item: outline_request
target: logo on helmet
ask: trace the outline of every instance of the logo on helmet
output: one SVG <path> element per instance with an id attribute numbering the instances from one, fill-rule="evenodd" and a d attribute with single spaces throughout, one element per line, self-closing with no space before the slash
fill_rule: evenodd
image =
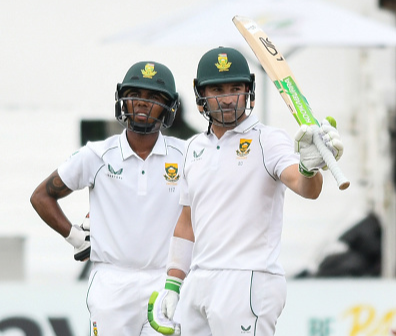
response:
<path id="1" fill-rule="evenodd" d="M 219 70 L 219 72 L 228 71 L 229 71 L 230 65 L 231 67 L 232 62 L 228 62 L 228 57 L 226 53 L 222 53 L 218 55 L 218 63 L 215 64 L 216 66 Z"/>
<path id="2" fill-rule="evenodd" d="M 143 68 L 141 71 L 143 75 L 144 78 L 148 78 L 153 79 L 151 78 L 157 74 L 157 73 L 154 69 L 154 64 L 150 63 L 146 63 L 144 71 Z"/>

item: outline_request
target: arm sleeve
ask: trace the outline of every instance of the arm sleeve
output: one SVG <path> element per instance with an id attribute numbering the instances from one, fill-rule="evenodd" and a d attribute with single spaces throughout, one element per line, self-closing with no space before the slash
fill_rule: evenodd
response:
<path id="1" fill-rule="evenodd" d="M 294 152 L 294 145 L 292 140 L 284 130 L 278 129 L 274 129 L 273 131 L 265 135 L 266 139 L 262 139 L 262 143 L 264 144 L 264 156 L 265 164 L 268 170 L 271 174 L 279 179 L 284 169 L 294 164 L 299 164 L 299 155 Z"/>
<path id="2" fill-rule="evenodd" d="M 168 256 L 167 267 L 166 266 L 167 273 L 171 269 L 177 269 L 183 271 L 187 275 L 189 272 L 190 267 L 192 258 L 192 253 L 194 244 L 192 241 L 185 239 L 173 236 L 171 239 L 170 247 Z"/>
<path id="3" fill-rule="evenodd" d="M 85 146 L 78 151 L 71 155 L 68 160 L 67 160 L 60 165 L 58 169 L 58 172 L 62 180 L 68 188 L 74 191 L 82 189 L 86 187 L 94 187 L 94 180 L 97 172 L 103 164 L 102 160 L 91 150 Z"/>

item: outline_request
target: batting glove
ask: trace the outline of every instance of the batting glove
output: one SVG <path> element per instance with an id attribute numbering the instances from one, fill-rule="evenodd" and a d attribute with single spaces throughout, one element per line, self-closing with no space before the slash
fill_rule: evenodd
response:
<path id="1" fill-rule="evenodd" d="M 68 242 L 74 247 L 74 259 L 77 261 L 85 261 L 89 259 L 90 255 L 91 248 L 90 237 L 90 228 L 89 215 L 88 213 L 83 222 L 80 226 L 76 225 L 72 226 L 69 236 L 64 239 Z"/>
<path id="2" fill-rule="evenodd" d="M 313 135 L 315 131 L 314 127 L 306 125 L 302 125 L 296 134 L 294 144 L 296 152 L 300 153 L 300 159 L 299 170 L 302 175 L 309 178 L 315 176 L 319 169 L 327 170 L 327 167 L 322 156 L 313 142 Z M 331 116 L 322 121 L 321 127 L 317 131 L 320 136 L 327 147 L 332 153 L 337 161 L 340 159 L 343 153 L 344 147 L 336 127 L 336 122 Z"/>
<path id="3" fill-rule="evenodd" d="M 150 324 L 156 331 L 165 335 L 169 335 L 180 336 L 181 332 L 181 325 L 173 320 L 174 314 L 179 300 L 180 288 L 183 281 L 176 277 L 168 276 L 165 286 L 165 289 L 158 292 L 153 292 L 149 300 L 148 307 L 148 319 Z"/>

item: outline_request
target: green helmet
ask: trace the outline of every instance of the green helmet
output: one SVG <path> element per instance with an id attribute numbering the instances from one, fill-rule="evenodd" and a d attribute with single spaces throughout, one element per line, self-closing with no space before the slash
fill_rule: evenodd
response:
<path id="1" fill-rule="evenodd" d="M 125 88 L 139 88 L 157 91 L 165 94 L 172 100 L 178 100 L 178 94 L 176 91 L 175 81 L 171 71 L 165 65 L 155 62 L 138 62 L 130 67 L 124 78 L 122 83 L 117 84 L 117 91 L 118 97 L 121 97 Z"/>
<path id="2" fill-rule="evenodd" d="M 177 92 L 174 78 L 171 71 L 165 65 L 155 62 L 149 61 L 147 62 L 139 62 L 131 66 L 124 78 L 122 82 L 117 84 L 116 92 L 115 96 L 116 100 L 116 106 L 115 111 L 116 119 L 124 126 L 138 133 L 153 133 L 159 130 L 160 126 L 167 128 L 171 126 L 175 118 L 176 112 L 180 104 L 179 100 L 179 96 Z M 143 89 L 156 91 L 162 94 L 167 98 L 168 102 L 164 108 L 159 124 L 155 128 L 153 124 L 135 125 L 128 124 L 128 114 L 131 114 L 122 109 L 123 95 L 126 90 L 132 88 Z"/>
<path id="3" fill-rule="evenodd" d="M 246 59 L 238 50 L 227 47 L 218 47 L 207 52 L 203 55 L 198 65 L 197 72 L 197 76 L 194 80 L 194 89 L 198 108 L 201 114 L 211 123 L 216 122 L 221 125 L 225 125 L 224 121 L 219 121 L 211 117 L 211 111 L 208 111 L 207 98 L 201 95 L 201 90 L 208 85 L 230 83 L 247 83 L 249 87 L 249 92 L 245 94 L 246 102 L 245 113 L 250 114 L 254 106 L 255 94 L 255 76 L 251 73 Z M 238 120 L 236 119 L 234 124 L 238 124 Z M 250 104 L 248 104 L 248 100 L 250 100 Z"/>
<path id="4" fill-rule="evenodd" d="M 252 83 L 252 78 L 247 61 L 243 55 L 238 51 L 236 49 L 224 47 L 219 47 L 209 51 L 203 55 L 198 65 L 196 82 L 196 86 L 199 87 L 205 86 L 209 84 L 215 84 L 235 82 L 239 82 Z"/>

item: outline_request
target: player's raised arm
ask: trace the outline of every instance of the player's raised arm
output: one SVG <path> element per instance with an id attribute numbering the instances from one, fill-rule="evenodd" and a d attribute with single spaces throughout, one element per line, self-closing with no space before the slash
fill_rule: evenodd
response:
<path id="1" fill-rule="evenodd" d="M 314 134 L 315 130 L 310 126 L 306 125 L 302 125 L 295 135 L 294 142 L 295 152 L 300 153 L 300 161 L 299 165 L 294 165 L 287 168 L 282 172 L 281 179 L 285 185 L 298 194 L 306 198 L 316 199 L 319 195 L 322 188 L 323 178 L 319 171 L 327 169 L 326 163 L 321 153 L 318 149 L 314 142 Z M 344 146 L 336 127 L 336 123 L 333 117 L 329 117 L 323 121 L 317 135 L 320 136 L 321 140 L 337 162 L 343 154 Z M 329 121 L 333 122 L 331 125 Z"/>
<path id="2" fill-rule="evenodd" d="M 336 161 L 334 154 L 322 140 L 322 138 L 319 134 L 319 124 L 313 115 L 312 110 L 306 98 L 302 93 L 289 66 L 280 52 L 269 38 L 254 21 L 246 17 L 238 16 L 234 16 L 233 21 L 237 28 L 249 45 L 269 77 L 276 87 L 298 124 L 310 126 L 313 131 L 313 141 L 320 152 L 324 161 L 336 180 L 340 190 L 344 190 L 348 188 L 350 184 L 349 180 L 344 176 Z"/>
<path id="3" fill-rule="evenodd" d="M 281 181 L 290 189 L 299 195 L 305 198 L 312 199 L 318 198 L 322 190 L 323 178 L 322 174 L 320 172 L 310 179 L 300 174 L 297 163 L 284 169 L 281 175 Z"/>

